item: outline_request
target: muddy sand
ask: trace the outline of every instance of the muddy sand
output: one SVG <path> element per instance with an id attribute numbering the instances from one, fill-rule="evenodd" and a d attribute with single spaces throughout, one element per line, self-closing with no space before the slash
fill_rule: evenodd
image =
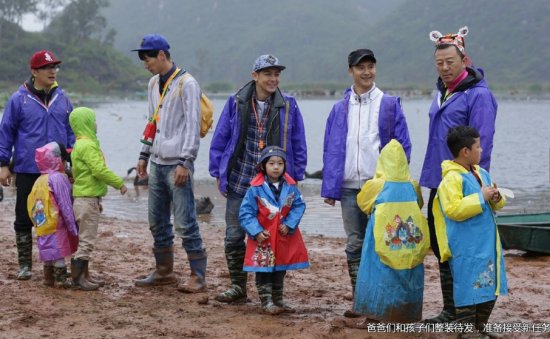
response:
<path id="1" fill-rule="evenodd" d="M 201 232 L 208 251 L 207 292 L 198 294 L 182 294 L 173 286 L 150 288 L 134 287 L 134 280 L 153 269 L 154 262 L 151 250 L 152 239 L 145 221 L 135 222 L 102 216 L 95 255 L 90 264 L 91 272 L 106 281 L 106 286 L 95 292 L 56 289 L 43 286 L 42 264 L 38 260 L 36 246 L 33 252 L 33 278 L 27 281 L 19 281 L 14 277 L 17 271 L 15 238 L 12 225 L 14 217 L 14 202 L 9 200 L 0 203 L 0 338 L 7 338 L 299 338 L 426 338 L 457 337 L 453 334 L 420 332 L 418 325 L 414 333 L 387 333 L 387 327 L 361 326 L 363 319 L 346 319 L 341 314 L 352 305 L 343 297 L 351 291 L 344 252 L 345 239 L 308 235 L 304 236 L 311 263 L 310 269 L 288 272 L 285 284 L 285 299 L 297 307 L 297 313 L 274 316 L 259 314 L 260 307 L 253 276 L 249 274 L 248 286 L 250 302 L 240 305 L 228 305 L 214 301 L 214 296 L 228 286 L 229 280 L 223 249 L 224 226 L 202 219 L 200 223 Z M 520 251 L 505 251 L 510 291 L 508 296 L 499 298 L 490 320 L 508 338 L 548 337 L 550 318 L 550 256 L 530 255 Z M 442 304 L 436 260 L 431 252 L 424 261 L 426 266 L 423 317 L 432 317 L 440 311 Z M 175 255 L 175 270 L 179 278 L 186 279 L 189 273 L 185 252 L 178 245 Z"/>

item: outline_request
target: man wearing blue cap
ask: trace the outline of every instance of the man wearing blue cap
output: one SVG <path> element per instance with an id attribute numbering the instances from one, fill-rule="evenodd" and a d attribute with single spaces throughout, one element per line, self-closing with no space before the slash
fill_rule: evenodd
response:
<path id="1" fill-rule="evenodd" d="M 178 286 L 178 291 L 190 293 L 200 292 L 206 289 L 205 277 L 207 261 L 207 257 L 197 223 L 192 182 L 193 178 L 194 164 L 199 148 L 200 96 L 201 90 L 196 80 L 183 69 L 178 68 L 170 58 L 169 43 L 162 35 L 150 34 L 144 37 L 139 48 L 135 49 L 147 70 L 153 74 L 148 84 L 149 116 L 152 134 L 144 141 L 137 166 L 138 176 L 143 177 L 147 176 L 147 167 L 150 160 L 149 187 L 149 203 L 148 218 L 154 241 L 153 251 L 156 262 L 156 270 L 146 277 L 135 282 L 136 287 L 172 284 L 177 281 L 173 271 L 174 254 L 173 245 L 174 234 L 171 221 L 171 210 L 174 210 L 174 226 L 176 235 L 182 239 L 182 244 L 187 253 L 191 271 L 191 278 Z"/>
<path id="2" fill-rule="evenodd" d="M 278 146 L 284 149 L 287 155 L 286 171 L 294 180 L 303 180 L 307 161 L 307 149 L 302 115 L 294 98 L 282 93 L 278 87 L 281 73 L 285 68 L 274 55 L 260 55 L 252 66 L 252 80 L 245 85 L 234 95 L 229 97 L 219 119 L 211 144 L 209 170 L 211 175 L 217 179 L 219 190 L 227 199 L 226 208 L 226 230 L 224 242 L 227 263 L 232 285 L 230 289 L 216 296 L 216 300 L 229 303 L 247 301 L 246 285 L 247 273 L 243 271 L 243 264 L 246 248 L 245 241 L 245 232 L 239 222 L 239 211 L 241 203 L 253 177 L 262 149 L 268 146 Z"/>

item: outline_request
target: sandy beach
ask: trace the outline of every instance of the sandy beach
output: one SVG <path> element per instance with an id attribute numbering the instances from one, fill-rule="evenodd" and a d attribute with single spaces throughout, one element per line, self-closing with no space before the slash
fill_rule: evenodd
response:
<path id="1" fill-rule="evenodd" d="M 207 292 L 199 294 L 181 294 L 174 285 L 148 289 L 135 287 L 133 281 L 153 269 L 154 262 L 151 250 L 152 239 L 146 221 L 132 221 L 102 216 L 95 256 L 90 262 L 91 273 L 106 280 L 106 286 L 95 292 L 56 289 L 43 286 L 42 264 L 38 259 L 36 245 L 33 249 L 33 278 L 27 281 L 16 281 L 17 270 L 15 238 L 12 224 L 14 219 L 14 201 L 7 199 L 0 203 L 0 251 L 2 266 L 0 273 L 0 338 L 7 338 L 226 338 L 407 338 L 411 337 L 426 338 L 457 337 L 454 333 L 435 332 L 428 332 L 419 325 L 404 327 L 399 332 L 387 333 L 387 327 L 374 324 L 366 326 L 363 319 L 346 319 L 341 314 L 352 305 L 344 297 L 350 290 L 344 251 L 345 239 L 306 234 L 304 238 L 311 261 L 310 269 L 289 272 L 285 282 L 285 299 L 297 307 L 297 313 L 274 316 L 259 314 L 260 306 L 252 274 L 248 274 L 249 302 L 241 305 L 228 305 L 214 301 L 214 296 L 226 288 L 229 281 L 223 250 L 224 226 L 201 217 L 200 225 L 203 238 L 208 251 Z M 550 329 L 550 269 L 550 256 L 534 255 L 515 250 L 505 252 L 510 291 L 508 296 L 500 297 L 489 321 L 507 338 L 549 337 Z M 426 266 L 423 317 L 435 316 L 440 310 L 442 303 L 435 257 L 430 252 L 425 261 Z M 178 243 L 175 255 L 175 271 L 179 278 L 186 279 L 189 275 L 186 254 Z"/>

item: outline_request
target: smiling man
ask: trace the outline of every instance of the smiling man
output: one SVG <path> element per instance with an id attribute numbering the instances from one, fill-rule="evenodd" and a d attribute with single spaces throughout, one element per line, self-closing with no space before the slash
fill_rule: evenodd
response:
<path id="1" fill-rule="evenodd" d="M 179 291 L 189 293 L 203 292 L 206 288 L 206 278 L 207 254 L 204 248 L 196 217 L 193 183 L 194 162 L 197 156 L 199 145 L 200 98 L 201 90 L 196 80 L 179 67 L 171 60 L 169 43 L 162 35 L 150 34 L 145 36 L 136 50 L 145 67 L 153 76 L 148 83 L 149 117 L 154 119 L 153 130 L 155 134 L 150 143 L 143 143 L 137 167 L 138 176 L 145 178 L 149 161 L 149 197 L 148 218 L 154 242 L 153 251 L 157 268 L 148 276 L 134 282 L 136 286 L 143 287 L 172 284 L 177 281 L 173 272 L 174 256 L 174 227 L 176 236 L 180 238 L 187 255 L 191 272 L 190 279 L 178 286 Z M 173 211 L 173 226 L 170 218 Z"/>
<path id="2" fill-rule="evenodd" d="M 431 246 L 436 257 L 440 260 L 440 254 L 435 229 L 432 207 L 442 176 L 441 163 L 446 160 L 454 159 L 446 143 L 446 137 L 449 129 L 461 125 L 474 127 L 479 131 L 481 144 L 483 151 L 479 165 L 489 172 L 497 109 L 497 103 L 485 80 L 483 70 L 468 66 L 469 62 L 466 54 L 464 36 L 468 35 L 468 27 L 462 27 L 457 34 L 448 34 L 443 36 L 439 31 L 430 32 L 430 38 L 435 44 L 434 56 L 436 69 L 439 75 L 437 82 L 437 91 L 429 111 L 429 132 L 428 143 L 420 179 L 420 185 L 430 190 L 428 205 L 428 223 L 430 231 Z M 439 264 L 441 285 L 443 297 L 443 310 L 438 316 L 425 320 L 430 323 L 449 322 L 455 320 L 455 313 L 453 293 L 453 282 L 448 262 Z"/>
<path id="3" fill-rule="evenodd" d="M 262 149 L 268 146 L 279 146 L 287 152 L 286 172 L 297 181 L 304 179 L 307 160 L 307 151 L 305 133 L 302 116 L 295 99 L 280 92 L 279 85 L 281 72 L 285 68 L 274 55 L 262 55 L 256 59 L 252 69 L 252 80 L 245 85 L 234 95 L 229 97 L 219 119 L 211 144 L 209 170 L 211 175 L 217 179 L 220 193 L 226 197 L 226 230 L 224 242 L 226 258 L 231 281 L 231 288 L 216 296 L 216 300 L 229 303 L 247 301 L 246 284 L 248 274 L 242 270 L 246 250 L 245 241 L 245 230 L 241 226 L 239 220 L 239 211 L 241 203 L 252 179 L 256 174 L 256 168 Z M 283 286 L 273 286 L 273 293 L 276 294 Z"/>
<path id="4" fill-rule="evenodd" d="M 374 176 L 377 162 L 381 149 L 392 139 L 397 139 L 403 147 L 409 160 L 411 145 L 406 120 L 401 107 L 400 98 L 387 95 L 375 86 L 377 60 L 370 49 L 357 49 L 348 55 L 348 72 L 353 80 L 353 85 L 344 92 L 344 98 L 337 102 L 330 113 L 326 124 L 323 153 L 323 178 L 321 194 L 327 204 L 334 206 L 336 200 L 340 200 L 344 227 L 347 237 L 346 252 L 348 268 L 353 294 L 354 292 L 368 218 L 357 205 L 357 195 L 365 182 Z M 348 317 L 360 316 L 351 309 L 343 314 Z"/>
<path id="5" fill-rule="evenodd" d="M 40 173 L 35 161 L 35 150 L 53 141 L 63 145 L 68 149 L 72 148 L 75 138 L 69 124 L 69 115 L 73 108 L 66 94 L 57 84 L 57 76 L 61 61 L 57 59 L 51 51 L 42 50 L 33 54 L 29 62 L 31 76 L 10 98 L 6 105 L 0 126 L 0 183 L 4 186 L 9 186 L 11 174 L 8 165 L 13 155 L 16 188 L 17 187 L 14 225 L 18 255 L 19 267 L 17 279 L 24 280 L 31 278 L 32 258 L 32 224 L 27 211 L 27 198 L 31 191 L 34 184 Z"/>

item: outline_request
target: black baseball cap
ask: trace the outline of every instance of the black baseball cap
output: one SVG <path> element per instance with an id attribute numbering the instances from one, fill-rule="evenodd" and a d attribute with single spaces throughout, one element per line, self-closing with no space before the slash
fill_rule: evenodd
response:
<path id="1" fill-rule="evenodd" d="M 354 51 L 353 51 L 349 54 L 348 58 L 348 62 L 349 68 L 358 64 L 364 59 L 368 59 L 376 63 L 376 59 L 372 50 L 368 49 L 359 49 Z"/>

